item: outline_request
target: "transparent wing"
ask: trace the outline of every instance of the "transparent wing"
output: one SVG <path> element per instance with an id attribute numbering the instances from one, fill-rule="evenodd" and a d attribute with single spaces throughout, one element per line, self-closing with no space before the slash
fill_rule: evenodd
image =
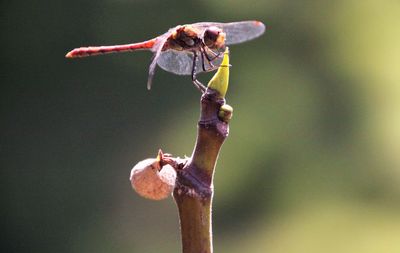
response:
<path id="1" fill-rule="evenodd" d="M 203 28 L 203 29 L 211 26 L 215 26 L 223 30 L 226 34 L 226 44 L 228 45 L 241 43 L 246 41 L 251 40 L 260 36 L 265 32 L 265 26 L 261 21 L 244 21 L 228 23 L 208 22 L 202 22 L 193 24 L 191 25 Z"/>
<path id="2" fill-rule="evenodd" d="M 169 72 L 171 72 L 178 75 L 191 75 L 192 70 L 193 58 L 193 53 L 184 51 L 167 50 L 162 52 L 157 60 L 157 64 L 163 69 Z"/>
<path id="3" fill-rule="evenodd" d="M 193 67 L 193 53 L 189 51 L 178 51 L 170 49 L 172 50 L 163 51 L 160 55 L 157 60 L 157 64 L 163 69 L 169 72 L 179 75 L 191 75 Z M 199 51 L 198 56 L 196 63 L 196 73 L 206 72 L 211 71 L 215 69 L 220 65 L 222 61 L 223 53 L 213 52 L 219 56 L 216 56 L 209 51 L 208 54 L 210 62 L 205 55 L 202 57 Z M 202 68 L 204 64 L 204 69 Z"/>
<path id="4" fill-rule="evenodd" d="M 149 72 L 147 84 L 147 89 L 150 90 L 152 85 L 153 78 L 154 76 L 157 63 L 159 57 L 160 57 L 162 50 L 163 47 L 167 39 L 169 34 L 167 33 L 166 33 L 163 35 L 158 37 L 155 45 L 153 46 L 152 51 L 154 52 L 153 56 L 152 61 L 149 67 Z"/>

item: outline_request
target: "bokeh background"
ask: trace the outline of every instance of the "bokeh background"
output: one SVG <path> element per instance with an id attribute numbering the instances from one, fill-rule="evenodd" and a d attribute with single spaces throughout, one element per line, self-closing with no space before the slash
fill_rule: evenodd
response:
<path id="1" fill-rule="evenodd" d="M 204 21 L 226 22 L 253 19 L 260 20 L 271 26 L 265 35 L 257 40 L 231 47 L 231 79 L 226 101 L 235 108 L 230 135 L 223 147 L 216 169 L 213 219 L 215 252 L 290 253 L 331 252 L 400 253 L 400 1 L 329 1 L 226 1 L 148 1 L 119 0 L 77 1 L 0 1 L 1 59 L 1 153 L 1 252 L 166 252 L 180 252 L 180 237 L 177 210 L 172 198 L 159 202 L 142 199 L 132 191 L 128 179 L 131 167 L 138 161 L 155 155 L 159 147 L 177 156 L 191 155 L 195 139 L 199 108 L 199 93 L 191 84 L 189 77 L 175 76 L 158 69 L 152 91 L 146 91 L 147 71 L 151 56 L 147 51 L 73 60 L 64 59 L 65 53 L 74 47 L 135 42 L 153 37 L 176 25 Z M 200 79 L 207 82 L 211 75 L 201 75 Z"/>

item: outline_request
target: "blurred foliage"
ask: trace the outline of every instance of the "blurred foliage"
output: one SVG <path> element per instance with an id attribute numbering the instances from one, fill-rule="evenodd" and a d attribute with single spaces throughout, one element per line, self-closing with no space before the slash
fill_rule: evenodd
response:
<path id="1" fill-rule="evenodd" d="M 151 55 L 145 52 L 99 57 L 70 61 L 63 58 L 67 51 L 77 46 L 124 43 L 143 40 L 162 33 L 174 25 L 202 21 L 230 21 L 260 19 L 270 26 L 265 35 L 257 40 L 231 47 L 231 73 L 227 101 L 234 109 L 230 135 L 222 150 L 215 175 L 214 228 L 216 252 L 400 252 L 400 222 L 400 70 L 400 3 L 396 1 L 234 1 L 135 1 L 131 0 L 63 1 L 38 0 L 29 2 L 2 1 L 0 10 L 2 39 L 1 84 L 1 158 L 2 227 L 4 232 L 1 252 L 180 252 L 180 241 L 177 214 L 173 201 L 151 202 L 134 195 L 128 180 L 131 166 L 146 157 L 155 156 L 159 147 L 175 155 L 190 155 L 194 144 L 199 108 L 199 92 L 191 85 L 189 77 L 174 76 L 158 69 L 152 91 L 146 91 L 147 68 Z M 201 78 L 206 83 L 210 76 L 204 74 Z"/>

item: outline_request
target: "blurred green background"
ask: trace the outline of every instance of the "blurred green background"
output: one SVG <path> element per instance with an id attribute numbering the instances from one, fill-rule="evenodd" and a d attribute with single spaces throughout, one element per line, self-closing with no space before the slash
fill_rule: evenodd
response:
<path id="1" fill-rule="evenodd" d="M 64 59 L 65 53 L 74 47 L 134 42 L 151 38 L 178 24 L 206 21 L 226 22 L 253 19 L 261 20 L 271 27 L 262 38 L 231 48 L 231 79 L 226 101 L 235 108 L 230 135 L 222 149 L 215 176 L 215 192 L 213 216 L 215 252 L 290 253 L 400 252 L 400 1 L 226 1 L 135 1 L 131 0 L 65 1 L 36 0 L 32 1 L 1 1 L 1 155 L 1 202 L 2 252 L 180 252 L 180 237 L 177 210 L 172 199 L 156 203 L 140 198 L 132 191 L 128 180 L 131 167 L 138 161 L 155 155 L 159 148 L 178 156 L 190 155 L 194 144 L 199 108 L 199 94 L 187 77 L 175 76 L 158 69 L 152 91 L 146 91 L 147 71 L 151 56 L 147 51 L 73 60 Z M 207 82 L 211 75 L 201 75 L 200 79 Z"/>

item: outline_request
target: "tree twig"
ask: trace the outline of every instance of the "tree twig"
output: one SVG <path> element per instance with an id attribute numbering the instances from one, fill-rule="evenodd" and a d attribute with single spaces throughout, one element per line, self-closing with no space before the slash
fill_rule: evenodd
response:
<path id="1" fill-rule="evenodd" d="M 156 200 L 167 198 L 169 189 L 173 189 L 173 195 L 179 211 L 183 253 L 213 253 L 211 217 L 213 190 L 213 176 L 216 163 L 221 147 L 229 132 L 229 121 L 232 115 L 232 108 L 226 104 L 224 98 L 228 87 L 229 73 L 229 52 L 227 48 L 220 68 L 209 83 L 207 88 L 201 98 L 201 106 L 196 143 L 191 157 L 185 159 L 175 158 L 168 154 L 163 154 L 160 149 L 157 158 L 150 158 L 140 162 L 132 169 L 131 180 L 133 188 L 144 197 Z M 171 177 L 175 180 L 174 184 L 171 184 Z"/>

